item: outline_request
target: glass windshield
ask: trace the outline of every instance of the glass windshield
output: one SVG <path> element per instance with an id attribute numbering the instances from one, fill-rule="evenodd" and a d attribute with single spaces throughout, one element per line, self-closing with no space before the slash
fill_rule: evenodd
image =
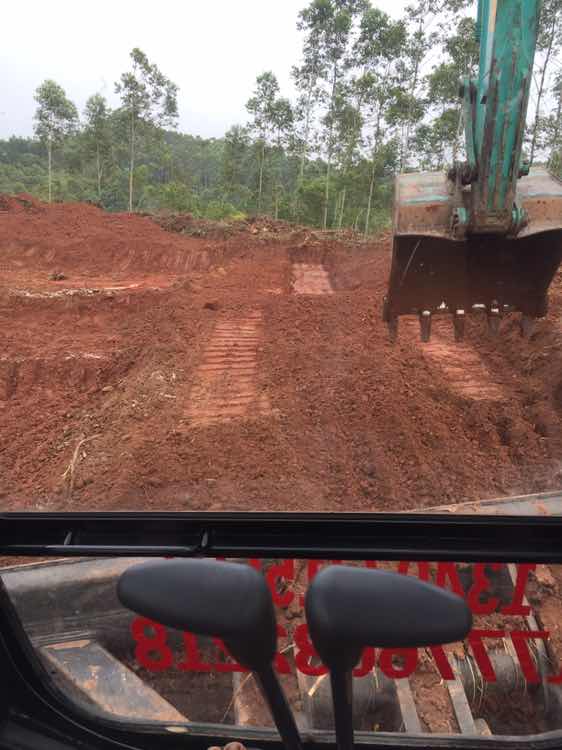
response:
<path id="1" fill-rule="evenodd" d="M 558 565 L 395 562 L 352 562 L 352 566 L 396 572 L 429 582 L 460 595 L 468 603 L 474 619 L 466 641 L 410 650 L 365 648 L 353 671 L 354 726 L 357 731 L 459 735 L 528 735 L 561 729 L 562 644 L 559 635 L 562 611 L 560 600 L 561 572 Z M 123 722 L 221 724 L 238 727 L 273 728 L 273 721 L 254 674 L 234 660 L 221 639 L 174 629 L 123 608 L 115 590 L 120 575 L 140 559 L 81 559 L 4 567 L 0 575 L 25 631 L 54 687 L 81 709 Z M 274 602 L 278 640 L 273 666 L 301 730 L 334 730 L 329 676 L 313 645 L 303 603 L 311 580 L 333 562 L 284 559 L 252 560 L 239 561 L 264 573 Z M 184 599 L 189 602 L 189 586 Z"/>

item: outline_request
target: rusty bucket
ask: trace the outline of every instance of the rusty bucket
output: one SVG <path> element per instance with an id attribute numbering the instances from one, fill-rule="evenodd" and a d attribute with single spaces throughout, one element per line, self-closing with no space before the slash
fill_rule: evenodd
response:
<path id="1" fill-rule="evenodd" d="M 451 185 L 445 174 L 425 173 L 399 175 L 396 184 L 392 262 L 388 291 L 383 308 L 383 318 L 389 326 L 392 338 L 396 337 L 399 315 L 417 315 L 420 320 L 422 341 L 430 338 L 432 317 L 436 314 L 452 314 L 457 340 L 464 335 L 465 320 L 468 314 L 477 313 L 486 315 L 493 333 L 498 331 L 501 318 L 507 312 L 522 312 L 522 332 L 528 333 L 533 320 L 547 315 L 547 291 L 562 259 L 562 183 L 543 169 L 533 169 L 529 176 L 519 180 L 517 198 L 526 213 L 526 224 L 516 236 L 470 233 L 461 238 L 455 233 L 453 221 L 455 202 Z"/>

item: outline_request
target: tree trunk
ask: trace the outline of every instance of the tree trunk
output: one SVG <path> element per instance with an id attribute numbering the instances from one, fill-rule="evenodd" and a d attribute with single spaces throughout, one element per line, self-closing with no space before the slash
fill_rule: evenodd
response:
<path id="1" fill-rule="evenodd" d="M 405 168 L 409 151 L 409 147 L 411 119 L 412 108 L 410 103 L 408 111 L 408 119 L 406 124 L 401 161 L 400 171 L 403 172 Z M 412 84 L 410 91 L 410 96 L 413 98 L 416 89 L 421 59 L 421 47 L 417 54 L 416 54 Z M 420 46 L 421 44 L 421 34 L 423 33 L 424 25 L 424 19 L 420 17 L 418 32 L 420 35 Z"/>
<path id="2" fill-rule="evenodd" d="M 376 171 L 376 155 L 378 147 L 380 132 L 381 106 L 379 102 L 375 127 L 374 140 L 372 154 L 372 167 L 370 183 L 368 203 L 365 222 L 365 229 L 364 236 L 366 240 L 368 235 L 370 218 L 371 213 Z"/>
<path id="3" fill-rule="evenodd" d="M 281 188 L 282 170 L 282 155 L 283 157 L 282 149 L 281 130 L 278 128 L 277 137 L 277 156 L 276 177 L 275 200 L 275 220 L 277 221 L 279 217 L 279 197 Z"/>
<path id="4" fill-rule="evenodd" d="M 324 208 L 323 223 L 323 229 L 326 230 L 328 221 L 329 195 L 329 189 L 331 169 L 331 152 L 329 155 L 326 173 L 325 182 Z"/>
<path id="5" fill-rule="evenodd" d="M 52 201 L 52 140 L 51 135 L 49 135 L 47 144 L 48 158 L 48 202 L 51 203 Z"/>
<path id="6" fill-rule="evenodd" d="M 342 229 L 343 220 L 343 216 L 345 212 L 345 201 L 347 194 L 347 188 L 344 184 L 344 187 L 342 193 L 340 211 L 340 215 L 338 221 L 338 229 Z"/>
<path id="7" fill-rule="evenodd" d="M 134 179 L 135 147 L 135 139 L 134 116 L 132 112 L 131 119 L 131 127 L 130 150 L 129 182 L 129 212 L 133 212 L 133 199 Z"/>
<path id="8" fill-rule="evenodd" d="M 376 169 L 375 156 L 374 151 L 373 153 L 372 168 L 371 175 L 369 192 L 368 203 L 366 214 L 364 236 L 366 240 L 369 232 L 369 227 L 372 204 L 374 189 Z"/>
<path id="9" fill-rule="evenodd" d="M 101 165 L 100 153 L 99 144 L 97 144 L 96 151 L 96 155 L 97 177 L 97 185 L 98 201 L 101 202 L 101 178 L 102 174 Z"/>
<path id="10" fill-rule="evenodd" d="M 553 143 L 553 148 L 555 149 L 558 143 L 561 134 L 562 124 L 562 80 L 561 80 L 555 119 L 555 124 L 552 141 Z"/>
<path id="11" fill-rule="evenodd" d="M 312 88 L 312 84 L 311 83 L 307 96 L 305 128 L 303 146 L 300 157 L 299 182 L 302 182 L 304 178 L 305 164 L 308 151 L 308 140 L 310 132 L 311 106 Z"/>
<path id="12" fill-rule="evenodd" d="M 337 81 L 337 63 L 334 64 L 332 89 L 330 105 L 330 123 L 328 149 L 328 158 L 326 174 L 324 204 L 323 229 L 327 230 L 329 203 L 330 185 L 330 181 L 332 162 L 332 156 L 333 146 L 332 142 L 333 138 L 333 113 Z"/>
<path id="13" fill-rule="evenodd" d="M 306 110 L 305 127 L 302 150 L 300 156 L 299 174 L 297 184 L 297 188 L 295 192 L 294 207 L 293 212 L 296 219 L 298 217 L 299 207 L 299 196 L 304 181 L 305 167 L 308 150 L 308 141 L 310 133 L 310 125 L 312 106 L 312 97 L 313 83 L 311 79 L 308 89 L 307 94 Z"/>
<path id="14" fill-rule="evenodd" d="M 438 170 L 441 170 L 444 164 L 446 159 L 445 152 L 446 145 L 445 140 L 442 134 L 440 141 L 439 159 Z M 445 110 L 445 104 L 442 107 L 441 117 L 443 117 Z"/>
<path id="15" fill-rule="evenodd" d="M 352 157 L 358 141 L 359 135 L 359 119 L 363 102 L 361 95 L 358 94 L 356 98 L 351 137 L 349 138 L 346 151 L 342 177 L 344 182 L 338 222 L 338 229 L 342 228 L 346 202 L 347 190 L 345 182 L 348 174 L 351 168 Z"/>
<path id="16" fill-rule="evenodd" d="M 552 24 L 547 51 L 542 71 L 537 98 L 530 153 L 530 162 L 532 165 L 536 146 L 540 114 L 541 101 L 543 96 L 546 73 L 552 51 L 556 30 L 556 22 L 557 14 L 555 14 Z"/>
<path id="17" fill-rule="evenodd" d="M 262 193 L 263 187 L 263 175 L 265 156 L 265 141 L 262 137 L 262 145 L 260 162 L 259 171 L 258 199 L 257 208 L 258 216 L 261 212 Z"/>
<path id="18" fill-rule="evenodd" d="M 334 211 L 333 215 L 332 226 L 333 228 L 337 228 L 338 217 L 339 213 L 339 208 L 341 201 L 341 193 L 337 193 L 334 204 Z"/>

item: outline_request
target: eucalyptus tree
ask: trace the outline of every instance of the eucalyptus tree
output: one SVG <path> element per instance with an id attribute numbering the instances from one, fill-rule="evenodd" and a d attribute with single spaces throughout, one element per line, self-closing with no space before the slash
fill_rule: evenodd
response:
<path id="1" fill-rule="evenodd" d="M 252 97 L 246 102 L 246 109 L 252 117 L 250 128 L 257 136 L 258 176 L 257 211 L 261 214 L 262 207 L 264 176 L 264 170 L 266 159 L 266 152 L 274 124 L 274 112 L 279 90 L 279 84 L 275 75 L 269 70 L 257 76 L 256 87 Z"/>
<path id="2" fill-rule="evenodd" d="M 396 139 L 392 121 L 388 119 L 389 111 L 400 104 L 404 81 L 400 60 L 401 52 L 405 45 L 407 36 L 405 23 L 401 20 L 395 21 L 387 14 L 377 8 L 368 8 L 361 18 L 359 34 L 354 49 L 354 56 L 363 71 L 356 85 L 363 91 L 361 99 L 364 119 L 368 127 L 367 143 L 369 147 L 371 164 L 367 205 L 365 215 L 364 231 L 366 236 L 369 229 L 377 175 L 383 173 L 385 158 L 395 153 Z"/>
<path id="3" fill-rule="evenodd" d="M 308 38 L 303 45 L 303 58 L 299 66 L 294 66 L 292 70 L 292 77 L 299 95 L 293 108 L 293 148 L 298 155 L 299 167 L 297 183 L 294 195 L 294 215 L 298 217 L 300 194 L 305 176 L 305 169 L 312 146 L 312 136 L 315 111 L 321 98 L 322 92 L 319 82 L 321 67 L 320 51 L 316 45 Z M 298 28 L 302 27 L 299 21 Z"/>
<path id="4" fill-rule="evenodd" d="M 463 141 L 462 104 L 458 94 L 459 82 L 463 76 L 476 77 L 479 55 L 479 44 L 476 32 L 476 22 L 474 16 L 460 16 L 461 9 L 449 14 L 448 21 L 442 24 L 441 34 L 444 56 L 442 62 L 435 66 L 427 78 L 428 87 L 428 106 L 438 109 L 434 125 L 439 144 L 441 164 L 449 153 L 453 162 L 457 160 L 458 151 Z M 456 30 L 451 35 L 451 28 Z"/>
<path id="5" fill-rule="evenodd" d="M 276 220 L 279 218 L 279 206 L 281 191 L 281 173 L 285 155 L 285 151 L 292 128 L 294 120 L 294 113 L 290 100 L 279 96 L 273 103 L 270 115 L 270 121 L 275 147 L 275 174 L 274 197 L 274 216 Z"/>
<path id="6" fill-rule="evenodd" d="M 425 59 L 429 51 L 440 42 L 437 30 L 432 27 L 443 8 L 444 0 L 416 0 L 413 4 L 406 7 L 404 19 L 408 30 L 400 57 L 401 84 L 404 89 L 394 111 L 395 121 L 401 125 L 401 145 L 400 168 L 403 172 L 407 167 L 410 154 L 410 140 L 413 127 L 420 121 L 425 113 L 424 108 L 419 105 L 424 96 L 423 87 L 424 77 L 423 73 Z"/>
<path id="7" fill-rule="evenodd" d="M 221 164 L 221 178 L 223 190 L 227 199 L 234 202 L 240 194 L 245 181 L 245 169 L 250 147 L 250 137 L 248 131 L 245 127 L 238 125 L 234 125 L 227 132 L 224 137 L 224 141 Z"/>
<path id="8" fill-rule="evenodd" d="M 554 77 L 553 84 L 550 92 L 553 102 L 553 108 L 549 115 L 543 119 L 544 143 L 547 155 L 547 164 L 550 170 L 562 180 L 562 67 Z"/>
<path id="9" fill-rule="evenodd" d="M 350 66 L 350 55 L 353 39 L 354 23 L 368 6 L 367 0 L 313 0 L 299 15 L 299 29 L 305 33 L 305 50 L 315 50 L 317 63 L 318 77 L 324 84 L 324 96 L 327 109 L 321 121 L 323 128 L 323 150 L 325 154 L 326 166 L 323 217 L 323 227 L 327 229 L 334 152 L 336 144 L 337 106 L 337 99 L 346 74 Z"/>
<path id="10" fill-rule="evenodd" d="M 362 140 L 363 125 L 362 102 L 364 95 L 364 88 L 358 84 L 358 80 L 354 78 L 339 85 L 334 110 L 335 126 L 335 135 L 334 160 L 337 166 L 336 195 L 334 210 L 334 226 L 340 229 L 343 223 L 350 180 L 355 179 L 351 169 L 357 161 Z"/>
<path id="11" fill-rule="evenodd" d="M 78 118 L 78 113 L 76 107 L 67 97 L 65 92 L 61 86 L 51 79 L 46 79 L 37 89 L 35 93 L 35 100 L 38 106 L 34 117 L 35 121 L 34 130 L 36 137 L 46 146 L 48 162 L 48 201 L 52 201 L 52 163 L 53 149 L 63 143 L 66 137 L 76 129 Z"/>
<path id="12" fill-rule="evenodd" d="M 551 116 L 551 145 L 552 155 L 557 151 L 559 160 L 562 156 L 562 68 L 556 75 L 552 91 L 553 95 L 557 98 L 553 113 Z"/>
<path id="13" fill-rule="evenodd" d="M 173 127 L 178 117 L 177 98 L 178 86 L 164 76 L 156 65 L 150 63 L 146 55 L 138 48 L 134 48 L 130 54 L 132 69 L 122 74 L 119 81 L 115 85 L 115 91 L 121 96 L 121 109 L 127 120 L 129 151 L 129 175 L 128 206 L 130 213 L 133 209 L 135 162 L 139 135 L 151 132 L 156 128 Z"/>
<path id="14" fill-rule="evenodd" d="M 534 80 L 536 89 L 535 108 L 531 130 L 530 159 L 532 164 L 537 148 L 537 143 L 540 131 L 541 111 L 544 96 L 547 91 L 549 76 L 553 62 L 558 69 L 562 62 L 558 59 L 562 46 L 562 0 L 543 0 L 539 24 L 539 31 L 537 39 L 537 51 L 535 62 Z"/>
<path id="15" fill-rule="evenodd" d="M 86 146 L 87 152 L 93 156 L 95 161 L 98 202 L 102 200 L 102 179 L 110 156 L 112 139 L 111 122 L 111 114 L 106 100 L 101 94 L 97 93 L 88 98 L 83 115 L 83 136 Z"/>

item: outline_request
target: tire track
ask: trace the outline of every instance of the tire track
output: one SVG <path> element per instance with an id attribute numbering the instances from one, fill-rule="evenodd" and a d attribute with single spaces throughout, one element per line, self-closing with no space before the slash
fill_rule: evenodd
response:
<path id="1" fill-rule="evenodd" d="M 330 295 L 334 293 L 327 270 L 321 264 L 303 263 L 293 263 L 293 289 L 295 294 L 304 295 Z"/>
<path id="2" fill-rule="evenodd" d="M 259 392 L 257 368 L 257 348 L 261 340 L 263 317 L 259 310 L 246 315 L 228 319 L 216 325 L 211 338 L 204 351 L 202 361 L 196 371 L 195 380 L 190 392 L 186 415 L 191 426 L 204 426 L 236 419 L 253 418 L 270 415 L 271 411 L 268 395 Z"/>
<path id="3" fill-rule="evenodd" d="M 429 343 L 422 343 L 418 340 L 417 345 L 427 361 L 441 369 L 449 381 L 453 390 L 463 397 L 473 400 L 482 400 L 499 402 L 506 401 L 508 397 L 501 384 L 495 381 L 490 371 L 476 350 L 466 342 L 455 342 L 453 332 L 443 324 L 434 330 Z M 414 339 L 419 339 L 419 322 L 410 318 L 404 318 L 404 328 Z"/>

